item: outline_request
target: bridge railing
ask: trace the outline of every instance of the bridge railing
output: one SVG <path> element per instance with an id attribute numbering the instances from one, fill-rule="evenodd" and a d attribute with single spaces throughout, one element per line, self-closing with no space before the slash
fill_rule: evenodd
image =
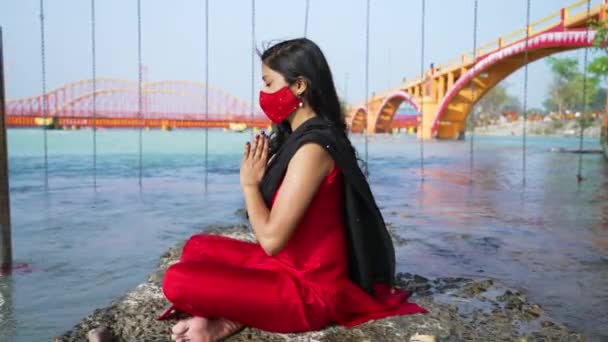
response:
<path id="1" fill-rule="evenodd" d="M 498 50 L 504 47 L 525 39 L 527 34 L 529 36 L 543 32 L 555 27 L 561 24 L 570 17 L 582 14 L 587 11 L 587 0 L 580 0 L 572 4 L 539 20 L 532 22 L 528 27 L 524 27 L 502 36 L 497 39 L 486 44 L 482 45 L 477 48 L 477 54 L 472 51 L 465 52 L 458 58 L 450 60 L 445 64 L 438 67 L 440 69 L 452 69 L 461 66 L 465 64 L 474 63 L 475 56 L 479 57 Z M 607 4 L 607 0 L 591 0 L 595 6 Z"/>
<path id="2" fill-rule="evenodd" d="M 529 30 L 529 34 L 531 35 L 548 30 L 562 23 L 566 17 L 563 15 L 568 12 L 566 8 L 564 8 L 530 24 Z"/>
<path id="3" fill-rule="evenodd" d="M 563 11 L 563 19 L 567 19 L 571 14 L 579 14 L 585 12 L 586 8 L 587 0 L 579 0 L 573 4 L 564 8 Z M 600 3 L 604 4 L 606 0 L 601 0 Z M 595 1 L 591 0 L 592 4 Z M 579 10 L 575 13 L 575 10 Z"/>
<path id="4" fill-rule="evenodd" d="M 442 65 L 437 65 L 436 70 L 442 73 L 467 66 L 475 63 L 475 59 L 496 51 L 520 41 L 525 40 L 526 36 L 532 36 L 559 26 L 565 24 L 567 20 L 576 17 L 583 18 L 587 10 L 587 0 L 578 0 L 578 1 L 530 24 L 529 26 L 520 28 L 497 39 L 478 47 L 476 55 L 473 51 L 468 51 L 457 58 L 453 59 Z M 380 98 L 394 91 L 418 86 L 425 80 L 428 75 L 428 70 L 422 75 L 417 75 L 414 79 L 405 80 L 394 87 L 382 93 L 379 97 Z M 608 7 L 608 0 L 591 0 L 591 14 L 596 15 Z M 373 95 L 369 102 L 374 102 L 376 99 Z"/>

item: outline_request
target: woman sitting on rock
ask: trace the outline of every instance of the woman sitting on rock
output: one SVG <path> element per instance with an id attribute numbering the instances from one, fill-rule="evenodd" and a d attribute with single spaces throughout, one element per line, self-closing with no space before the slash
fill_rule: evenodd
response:
<path id="1" fill-rule="evenodd" d="M 163 292 L 172 305 L 163 317 L 175 309 L 189 314 L 193 317 L 180 321 L 172 328 L 172 339 L 176 341 L 214 341 L 227 337 L 248 326 L 268 331 L 285 333 L 318 330 L 332 323 L 353 326 L 369 320 L 390 316 L 426 312 L 423 308 L 407 301 L 408 293 L 394 288 L 395 256 L 391 239 L 364 175 L 359 167 L 354 149 L 347 137 L 345 122 L 327 61 L 318 46 L 308 39 L 295 39 L 278 43 L 261 54 L 264 85 L 259 98 L 260 107 L 276 126 L 270 139 L 263 133 L 245 145 L 240 174 L 241 185 L 251 226 L 258 243 L 250 243 L 219 236 L 201 234 L 193 236 L 185 245 L 180 261 L 168 268 L 163 281 Z"/>

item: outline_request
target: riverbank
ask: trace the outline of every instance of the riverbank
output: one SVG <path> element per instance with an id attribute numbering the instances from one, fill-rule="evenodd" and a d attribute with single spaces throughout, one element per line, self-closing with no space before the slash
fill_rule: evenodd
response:
<path id="1" fill-rule="evenodd" d="M 506 287 L 490 279 L 440 278 L 428 279 L 419 275 L 400 273 L 398 277 L 398 286 L 413 293 L 412 300 L 430 310 L 429 314 L 403 316 L 394 317 L 366 323 L 351 329 L 335 326 L 331 326 L 321 331 L 298 334 L 274 334 L 249 328 L 232 337 L 228 341 L 351 341 L 357 340 L 386 341 L 417 341 L 508 340 L 535 341 L 554 340 L 585 341 L 584 337 L 553 321 L 540 306 L 529 302 L 523 291 Z M 55 342 L 84 341 L 91 328 L 108 327 L 116 341 L 167 341 L 171 327 L 176 320 L 160 321 L 154 320 L 167 304 L 160 286 L 164 271 L 179 258 L 184 242 L 180 242 L 161 256 L 158 268 L 150 276 L 147 281 L 113 302 L 110 306 L 96 310 L 62 335 L 54 339 Z M 239 225 L 230 227 L 219 227 L 208 229 L 206 233 L 217 234 L 253 242 L 253 237 L 245 226 Z M 393 233 L 396 246 L 407 243 Z M 420 339 L 420 335 L 427 335 L 425 340 Z"/>
<path id="2" fill-rule="evenodd" d="M 580 134 L 580 129 L 577 122 L 573 120 L 571 121 L 537 121 L 527 122 L 526 127 L 526 131 L 527 135 L 566 137 L 578 137 Z M 520 121 L 516 122 L 504 123 L 480 127 L 476 127 L 475 134 L 491 136 L 519 136 L 523 135 L 523 123 Z M 599 120 L 589 127 L 584 130 L 584 137 L 587 138 L 599 139 L 601 134 L 601 126 Z"/>

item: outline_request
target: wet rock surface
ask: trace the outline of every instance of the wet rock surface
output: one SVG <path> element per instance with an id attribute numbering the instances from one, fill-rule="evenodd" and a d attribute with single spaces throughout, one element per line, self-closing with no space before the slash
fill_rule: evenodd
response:
<path id="1" fill-rule="evenodd" d="M 296 334 L 278 334 L 247 328 L 227 340 L 231 342 L 248 341 L 536 341 L 585 341 L 584 337 L 551 320 L 538 305 L 529 302 L 522 292 L 504 287 L 490 279 L 440 278 L 432 279 L 407 273 L 399 273 L 397 285 L 413 293 L 411 300 L 428 309 L 431 313 L 425 314 L 399 316 L 368 322 L 352 328 L 332 326 L 320 331 Z M 124 296 L 116 300 L 108 307 L 96 310 L 70 330 L 53 340 L 58 342 L 87 341 L 87 334 L 94 329 L 101 330 L 114 341 L 170 341 L 170 328 L 182 317 L 173 315 L 170 320 L 160 321 L 155 319 L 168 305 L 160 287 L 162 276 L 168 267 L 179 259 L 184 242 L 173 247 L 161 256 L 158 269 L 151 275 L 146 283 L 141 284 Z M 244 226 L 209 228 L 206 233 L 217 234 L 254 242 L 253 234 Z"/>

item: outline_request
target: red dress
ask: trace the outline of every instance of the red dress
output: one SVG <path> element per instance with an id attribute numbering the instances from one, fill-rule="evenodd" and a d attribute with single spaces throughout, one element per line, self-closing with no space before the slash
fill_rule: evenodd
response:
<path id="1" fill-rule="evenodd" d="M 163 281 L 163 292 L 174 308 L 196 316 L 211 318 L 221 317 L 267 331 L 284 333 L 318 330 L 334 322 L 346 326 L 353 326 L 371 320 L 389 316 L 427 312 L 416 304 L 407 302 L 408 293 L 400 290 L 390 291 L 387 285 L 379 284 L 375 286 L 376 295 L 374 298 L 348 279 L 348 262 L 342 212 L 342 175 L 335 166 L 323 182 L 299 225 L 285 247 L 276 256 L 267 256 L 259 244 L 240 241 L 226 237 L 202 234 L 191 237 L 184 247 L 180 261 L 168 269 Z"/>

